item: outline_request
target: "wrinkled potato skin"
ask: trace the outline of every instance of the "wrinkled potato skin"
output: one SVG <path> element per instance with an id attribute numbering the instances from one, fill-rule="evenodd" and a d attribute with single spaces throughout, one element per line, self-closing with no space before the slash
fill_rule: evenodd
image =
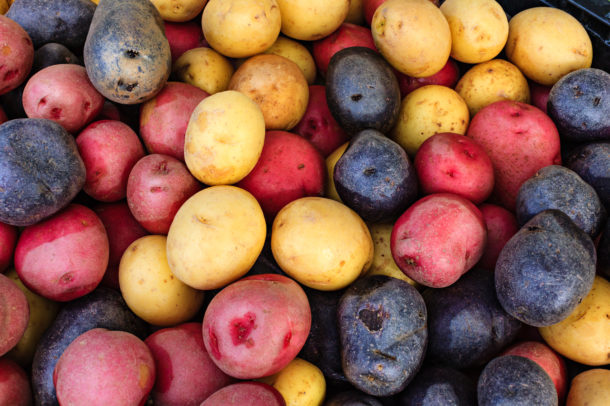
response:
<path id="1" fill-rule="evenodd" d="M 299 0 L 278 0 L 277 2 L 281 11 L 281 31 L 284 35 L 298 40 L 313 41 L 327 36 L 337 29 L 345 19 L 349 11 L 350 0 L 309 0 L 305 1 Z"/>
<path id="2" fill-rule="evenodd" d="M 209 94 L 214 94 L 227 89 L 231 78 L 234 72 L 233 67 L 227 58 L 210 48 L 204 47 L 199 47 L 188 50 L 179 57 L 174 64 L 172 70 L 179 80 L 197 87 L 203 90 Z"/>
<path id="3" fill-rule="evenodd" d="M 579 406 L 583 405 L 590 406 L 605 406 L 610 398 L 610 370 L 602 369 L 592 369 L 581 373 L 573 378 L 566 402 L 566 406 Z"/>
<path id="4" fill-rule="evenodd" d="M 156 7 L 164 21 L 177 22 L 185 22 L 194 19 L 202 11 L 208 0 L 150 0 Z"/>

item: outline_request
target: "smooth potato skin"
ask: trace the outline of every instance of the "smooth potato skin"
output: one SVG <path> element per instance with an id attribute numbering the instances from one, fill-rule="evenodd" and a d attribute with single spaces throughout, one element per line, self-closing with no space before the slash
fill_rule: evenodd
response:
<path id="1" fill-rule="evenodd" d="M 583 405 L 590 406 L 605 406 L 610 396 L 610 371 L 606 369 L 595 368 L 581 373 L 575 377 L 572 381 L 569 393 L 567 399 L 566 406 L 579 406 Z"/>
<path id="2" fill-rule="evenodd" d="M 285 401 L 280 393 L 274 388 L 267 384 L 259 382 L 239 382 L 220 389 L 213 394 L 200 405 L 203 406 L 242 406 L 246 404 L 254 406 L 286 406 Z"/>
<path id="3" fill-rule="evenodd" d="M 16 283 L 3 274 L 0 274 L 0 310 L 3 317 L 0 320 L 2 322 L 0 332 L 0 358 L 9 351 L 19 342 L 27 327 L 29 319 L 29 307 L 26 296 L 18 287 Z"/>
<path id="4" fill-rule="evenodd" d="M 32 394 L 28 376 L 24 370 L 19 365 L 7 358 L 0 358 L 0 404 L 14 406 L 29 406 L 33 404 L 32 399 Z"/>
<path id="5" fill-rule="evenodd" d="M 0 74 L 2 78 L 0 81 L 0 95 L 4 94 L 18 87 L 26 78 L 32 67 L 34 56 L 34 50 L 32 42 L 27 32 L 17 23 L 4 15 L 0 15 L 0 47 L 2 50 L 2 65 L 0 68 Z"/>

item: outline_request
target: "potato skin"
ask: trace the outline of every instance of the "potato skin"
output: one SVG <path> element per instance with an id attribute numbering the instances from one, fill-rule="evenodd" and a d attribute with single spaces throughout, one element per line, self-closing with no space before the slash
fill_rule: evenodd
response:
<path id="1" fill-rule="evenodd" d="M 567 399 L 566 406 L 578 406 L 582 405 L 593 406 L 604 406 L 610 398 L 610 370 L 595 368 L 581 373 L 573 378 Z"/>
<path id="2" fill-rule="evenodd" d="M 29 306 L 26 296 L 19 288 L 16 283 L 3 274 L 0 274 L 0 309 L 2 316 L 0 328 L 2 326 L 0 337 L 0 358 L 13 348 L 19 342 L 27 327 L 30 313 Z"/>
<path id="3" fill-rule="evenodd" d="M 288 405 L 301 406 L 320 406 L 324 400 L 326 392 L 326 384 L 324 376 L 321 370 L 315 365 L 300 358 L 296 358 L 285 367 L 279 373 L 260 380 L 271 385 L 278 390 Z"/>
<path id="4" fill-rule="evenodd" d="M 227 89 L 231 78 L 234 72 L 234 68 L 228 59 L 213 49 L 208 47 L 196 47 L 186 51 L 173 63 L 172 70 L 174 75 L 181 81 L 194 86 L 204 91 L 209 94 L 214 94 Z"/>
<path id="5" fill-rule="evenodd" d="M 310 0 L 305 2 L 298 0 L 277 0 L 281 13 L 281 31 L 284 35 L 298 40 L 313 41 L 327 36 L 337 29 L 345 19 L 349 10 L 349 0 L 335 0 L 331 2 L 324 0 Z"/>
<path id="6" fill-rule="evenodd" d="M 24 81 L 31 70 L 34 58 L 34 48 L 31 40 L 27 32 L 17 23 L 4 15 L 0 15 L 0 43 L 2 50 L 2 65 L 0 68 L 0 73 L 3 77 L 0 81 L 0 95 L 4 94 L 18 87 Z"/>
<path id="7" fill-rule="evenodd" d="M 8 358 L 0 358 L 0 376 L 2 376 L 2 380 L 0 382 L 0 404 L 4 405 L 19 406 L 29 406 L 33 404 L 30 384 L 28 376 L 23 368 Z"/>

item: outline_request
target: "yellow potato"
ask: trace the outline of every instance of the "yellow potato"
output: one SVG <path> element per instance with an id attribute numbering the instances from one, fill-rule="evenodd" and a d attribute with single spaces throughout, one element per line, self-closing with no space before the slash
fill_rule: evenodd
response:
<path id="1" fill-rule="evenodd" d="M 280 36 L 273 45 L 263 53 L 272 54 L 284 57 L 295 63 L 301 70 L 308 84 L 310 85 L 314 83 L 317 69 L 313 57 L 306 47 L 296 41 Z"/>
<path id="2" fill-rule="evenodd" d="M 153 5 L 157 8 L 163 20 L 173 22 L 185 22 L 194 19 L 204 8 L 208 0 L 150 0 Z"/>
<path id="3" fill-rule="evenodd" d="M 305 197 L 292 202 L 282 208 L 273 222 L 271 237 L 271 247 L 273 255 L 282 270 L 301 283 L 309 287 L 320 290 L 336 290 L 344 288 L 369 269 L 373 256 L 373 242 L 366 224 L 355 212 L 343 204 L 330 199 L 317 197 Z"/>
<path id="4" fill-rule="evenodd" d="M 335 187 L 333 173 L 334 175 L 334 168 L 336 164 L 339 159 L 343 154 L 347 148 L 350 142 L 346 142 L 330 154 L 326 159 L 326 163 L 328 180 L 326 183 L 326 187 L 325 196 L 338 202 L 343 202 L 339 196 Z"/>
<path id="5" fill-rule="evenodd" d="M 463 98 L 468 107 L 471 118 L 482 108 L 494 102 L 502 100 L 511 100 L 526 103 L 530 103 L 530 92 L 527 80 L 517 67 L 511 63 L 500 59 L 495 59 L 474 66 L 467 71 L 458 82 L 455 88 L 456 92 Z"/>
<path id="6" fill-rule="evenodd" d="M 148 235 L 135 240 L 125 251 L 121 259 L 119 267 L 119 283 L 121 292 L 129 308 L 139 317 L 148 323 L 157 326 L 169 326 L 181 323 L 189 320 L 197 313 L 203 304 L 204 292 L 193 288 L 187 285 L 174 276 L 168 264 L 166 252 L 167 237 L 160 235 Z"/>
<path id="7" fill-rule="evenodd" d="M 232 65 L 227 58 L 210 48 L 204 47 L 197 47 L 189 50 L 182 54 L 174 63 L 172 69 L 174 75 L 181 81 L 197 87 L 205 91 L 210 94 L 214 94 L 226 90 L 234 70 Z"/>
<path id="8" fill-rule="evenodd" d="M 500 53 L 506 43 L 509 29 L 508 20 L 502 7 L 495 0 L 447 0 L 441 5 L 440 9 L 448 21 L 451 32 L 452 40 L 451 57 L 462 62 L 474 64 L 491 60 Z"/>
<path id="9" fill-rule="evenodd" d="M 319 368 L 313 364 L 300 358 L 296 358 L 285 367 L 279 373 L 258 380 L 272 386 L 279 391 L 286 403 L 286 406 L 318 406 L 323 404 L 326 391 L 326 382 L 323 374 Z"/>
<path id="10" fill-rule="evenodd" d="M 469 123 L 469 115 L 468 106 L 459 94 L 449 87 L 437 85 L 427 85 L 415 90 L 407 95 L 402 102 L 397 122 L 391 132 L 391 137 L 406 150 L 410 156 L 414 157 L 421 144 L 427 139 L 436 133 L 449 132 L 464 135 Z"/>
<path id="11" fill-rule="evenodd" d="M 301 0 L 277 0 L 281 13 L 281 31 L 284 35 L 298 40 L 313 41 L 327 36 L 336 30 L 344 22 L 349 10 L 349 0 L 309 0 L 305 1 Z"/>
<path id="12" fill-rule="evenodd" d="M 610 401 L 610 370 L 604 369 L 590 369 L 575 376 L 571 383 L 566 402 L 566 406 L 607 406 Z"/>
<path id="13" fill-rule="evenodd" d="M 592 62 L 592 43 L 585 29 L 577 19 L 566 12 L 556 8 L 546 7 L 537 7 L 525 10 L 513 16 L 509 23 L 509 34 L 505 50 L 508 59 L 513 63 L 530 79 L 536 82 L 547 86 L 551 86 L 566 74 L 578 69 L 590 67 Z"/>
<path id="14" fill-rule="evenodd" d="M 218 289 L 242 277 L 252 266 L 262 250 L 266 235 L 266 223 L 261 207 L 254 197 L 248 192 L 236 186 L 212 186 L 195 194 L 184 203 L 178 211 L 170 227 L 167 238 L 167 254 L 169 265 L 174 275 L 188 285 L 201 290 Z"/>
<path id="15" fill-rule="evenodd" d="M 451 49 L 451 33 L 447 21 L 438 7 L 428 0 L 388 0 L 379 6 L 372 17 L 371 30 L 376 47 L 388 62 L 397 70 L 407 75 L 415 77 L 425 77 L 433 75 L 442 69 L 448 60 Z"/>
<path id="16" fill-rule="evenodd" d="M 223 55 L 235 58 L 248 57 L 263 52 L 275 42 L 280 32 L 281 24 L 281 14 L 276 0 L 210 0 L 202 13 L 202 26 L 204 37 L 211 47 Z"/>
<path id="17" fill-rule="evenodd" d="M 363 0 L 350 0 L 349 10 L 344 22 L 350 23 L 358 25 L 364 25 L 364 17 L 363 4 Z"/>
<path id="18" fill-rule="evenodd" d="M 193 112 L 188 123 L 185 136 L 185 162 L 192 175 L 202 182 L 209 185 L 232 184 L 237 182 L 243 178 L 254 168 L 262 151 L 265 133 L 265 124 L 263 115 L 257 104 L 241 93 L 229 90 L 209 96 L 200 102 Z"/>
<path id="19" fill-rule="evenodd" d="M 9 0 L 0 0 L 0 14 L 2 14 L 4 15 L 8 10 L 10 6 Z"/>
<path id="20" fill-rule="evenodd" d="M 574 361 L 587 365 L 598 366 L 610 363 L 610 322 L 609 318 L 610 310 L 610 283 L 601 276 L 596 276 L 590 292 L 566 319 L 553 325 L 539 328 L 539 332 L 548 345 L 562 355 Z"/>

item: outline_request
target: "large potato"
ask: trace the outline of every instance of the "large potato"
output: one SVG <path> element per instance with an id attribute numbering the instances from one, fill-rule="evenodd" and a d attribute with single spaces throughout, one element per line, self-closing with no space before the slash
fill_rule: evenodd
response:
<path id="1" fill-rule="evenodd" d="M 324 37 L 330 34 L 338 28 L 347 16 L 350 4 L 350 0 L 335 0 L 331 1 L 325 0 L 277 0 L 281 13 L 281 32 L 285 35 L 298 40 L 313 41 Z"/>
<path id="2" fill-rule="evenodd" d="M 218 92 L 226 90 L 234 70 L 229 60 L 211 48 L 205 47 L 198 47 L 186 51 L 174 62 L 172 69 L 173 73 L 181 81 L 195 86 L 209 94 L 214 94 Z"/>
<path id="3" fill-rule="evenodd" d="M 170 268 L 175 276 L 190 286 L 203 290 L 216 289 L 222 287 L 244 275 L 252 266 L 262 250 L 266 234 L 266 223 L 261 207 L 253 196 L 245 190 L 232 186 L 213 186 L 198 192 L 186 201 L 178 211 L 170 227 L 167 239 L 167 255 Z"/>

